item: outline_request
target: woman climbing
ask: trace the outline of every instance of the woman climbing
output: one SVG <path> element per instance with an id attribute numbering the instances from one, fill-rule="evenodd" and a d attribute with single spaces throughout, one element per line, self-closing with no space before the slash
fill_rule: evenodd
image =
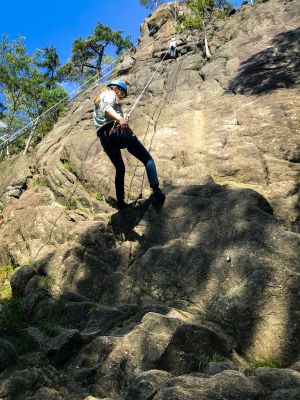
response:
<path id="1" fill-rule="evenodd" d="M 116 170 L 115 183 L 118 208 L 122 209 L 128 206 L 124 199 L 124 182 L 125 168 L 120 149 L 126 148 L 134 156 L 144 164 L 149 182 L 150 186 L 153 190 L 153 196 L 163 203 L 165 196 L 160 189 L 155 163 L 151 156 L 129 127 L 127 120 L 123 113 L 120 103 L 127 95 L 127 86 L 123 81 L 117 80 L 113 80 L 108 83 L 107 87 L 103 89 L 99 96 L 97 96 L 94 102 L 95 105 L 93 117 L 98 136 L 105 152 L 113 164 Z"/>

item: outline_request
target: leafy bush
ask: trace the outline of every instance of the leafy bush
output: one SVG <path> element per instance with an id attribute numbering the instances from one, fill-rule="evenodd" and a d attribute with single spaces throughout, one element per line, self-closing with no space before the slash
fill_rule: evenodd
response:
<path id="1" fill-rule="evenodd" d="M 21 329 L 25 328 L 27 323 L 25 317 L 25 310 L 23 300 L 20 298 L 11 298 L 11 299 L 0 302 L 0 335 L 10 335 L 15 336 Z"/>

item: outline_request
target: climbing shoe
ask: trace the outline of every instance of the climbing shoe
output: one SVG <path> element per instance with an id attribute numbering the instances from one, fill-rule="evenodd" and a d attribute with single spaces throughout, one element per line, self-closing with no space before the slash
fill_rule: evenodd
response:
<path id="1" fill-rule="evenodd" d="M 158 200 L 159 201 L 164 202 L 165 198 L 165 195 L 164 194 L 159 187 L 155 187 L 153 188 L 152 197 Z"/>

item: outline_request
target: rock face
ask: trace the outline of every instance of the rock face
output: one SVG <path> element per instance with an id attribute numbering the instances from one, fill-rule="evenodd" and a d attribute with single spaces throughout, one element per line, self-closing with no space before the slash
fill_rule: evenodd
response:
<path id="1" fill-rule="evenodd" d="M 117 212 L 109 196 L 114 196 L 114 169 L 101 147 L 92 124 L 93 99 L 100 87 L 89 89 L 70 105 L 65 115 L 30 155 L 7 160 L 0 165 L 0 199 L 2 212 L 0 223 L 0 262 L 13 264 L 16 268 L 11 281 L 13 296 L 23 299 L 26 323 L 21 335 L 34 341 L 36 351 L 17 351 L 4 337 L 0 381 L 0 397 L 15 399 L 124 399 L 128 400 L 239 399 L 295 399 L 299 397 L 300 323 L 299 319 L 300 249 L 299 220 L 299 126 L 299 80 L 300 64 L 299 0 L 284 1 L 271 0 L 241 9 L 231 17 L 215 21 L 210 42 L 212 59 L 206 60 L 201 33 L 183 32 L 178 34 L 176 59 L 166 57 L 144 96 L 131 116 L 130 125 L 155 158 L 166 200 L 162 208 L 150 197 L 143 167 L 124 151 L 126 166 L 126 191 L 129 201 L 135 200 L 142 191 L 143 198 L 130 208 Z M 123 58 L 115 75 L 129 81 L 130 94 L 124 103 L 125 111 L 130 109 L 164 56 L 174 33 L 174 4 L 168 2 L 153 12 L 141 26 L 141 41 L 134 54 Z M 183 1 L 179 15 L 188 9 Z M 269 366 L 288 366 L 292 368 L 273 369 Z"/>

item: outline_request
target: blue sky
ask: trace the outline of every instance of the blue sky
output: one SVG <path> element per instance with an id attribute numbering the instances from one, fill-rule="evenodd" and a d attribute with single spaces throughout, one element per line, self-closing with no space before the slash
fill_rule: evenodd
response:
<path id="1" fill-rule="evenodd" d="M 78 37 L 85 37 L 92 33 L 98 22 L 109 26 L 114 30 L 123 30 L 128 36 L 130 34 L 135 44 L 139 35 L 139 28 L 140 24 L 145 18 L 149 14 L 149 10 L 141 7 L 138 0 L 53 0 L 49 1 L 45 0 L 14 0 L 13 3 L 9 0 L 1 0 L 0 34 L 6 33 L 10 39 L 15 39 L 19 35 L 25 36 L 28 50 L 31 54 L 37 48 L 41 48 L 55 46 L 62 62 L 65 62 L 71 54 L 71 47 L 74 40 Z"/>
<path id="2" fill-rule="evenodd" d="M 25 36 L 27 48 L 30 54 L 37 48 L 41 48 L 55 46 L 63 64 L 71 55 L 71 47 L 74 40 L 78 37 L 84 38 L 92 33 L 98 22 L 109 26 L 114 30 L 123 30 L 126 35 L 131 35 L 132 40 L 136 45 L 140 32 L 140 25 L 150 12 L 139 4 L 139 0 L 53 0 L 49 1 L 45 0 L 7 0 L 1 0 L 0 29 L 0 34 L 6 33 L 11 40 L 16 39 L 18 35 Z M 240 4 L 242 1 L 234 2 Z"/>

